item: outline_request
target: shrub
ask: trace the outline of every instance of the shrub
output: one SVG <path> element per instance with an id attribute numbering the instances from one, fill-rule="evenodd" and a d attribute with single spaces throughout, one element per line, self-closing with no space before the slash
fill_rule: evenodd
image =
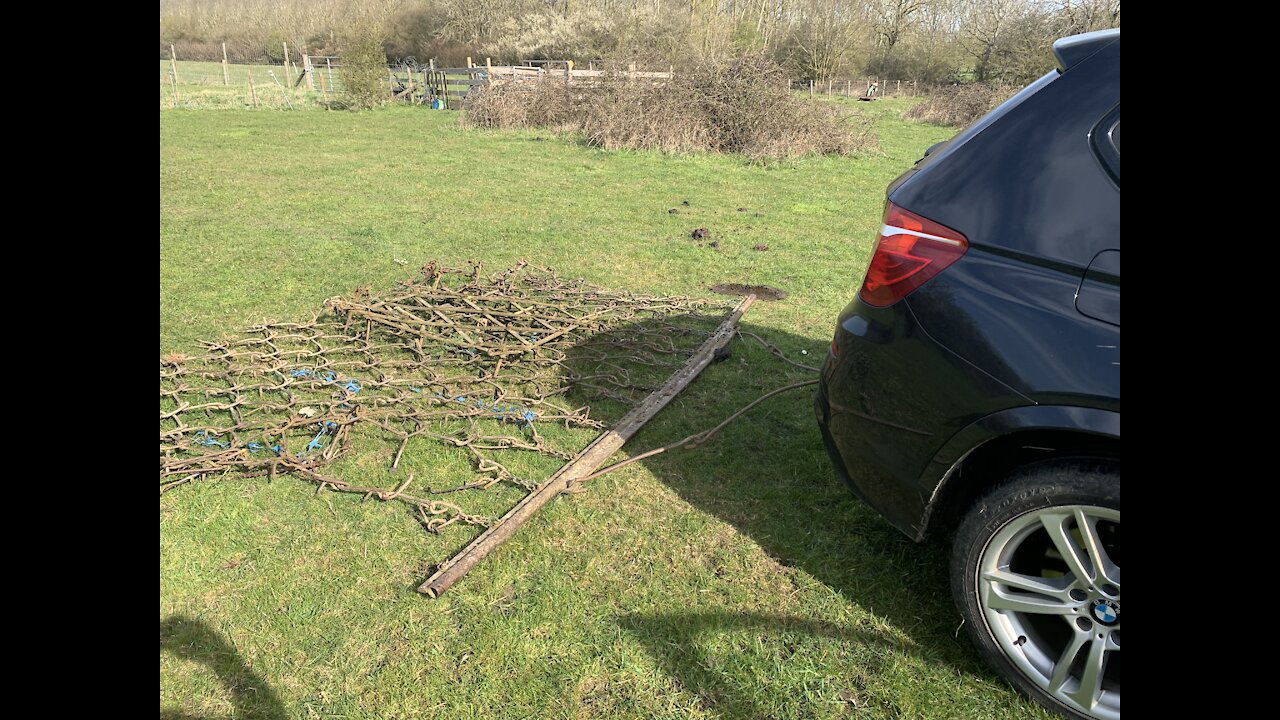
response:
<path id="1" fill-rule="evenodd" d="M 904 114 L 905 118 L 941 125 L 966 126 L 984 115 L 1014 94 L 1016 88 L 1004 86 L 992 86 L 981 84 L 946 86 L 937 87 L 929 93 L 924 101 L 912 107 Z"/>
<path id="2" fill-rule="evenodd" d="M 786 76 L 778 65 L 761 56 L 749 56 L 723 63 L 710 63 L 661 85 L 629 77 L 624 73 L 607 73 L 595 82 L 569 84 L 552 74 L 536 82 L 506 82 L 487 87 L 468 102 L 466 122 L 477 127 L 518 128 L 538 127 L 581 132 L 589 144 L 604 148 L 652 149 L 666 152 L 713 151 L 741 153 L 754 159 L 794 157 L 809 154 L 844 154 L 874 148 L 876 141 L 866 121 L 856 127 L 831 104 L 799 98 L 787 91 Z"/>
<path id="3" fill-rule="evenodd" d="M 340 70 L 343 86 L 342 100 L 350 109 L 364 109 L 381 105 L 389 99 L 389 93 L 384 38 L 369 24 L 355 26 L 343 38 L 341 44 L 341 65 Z"/>

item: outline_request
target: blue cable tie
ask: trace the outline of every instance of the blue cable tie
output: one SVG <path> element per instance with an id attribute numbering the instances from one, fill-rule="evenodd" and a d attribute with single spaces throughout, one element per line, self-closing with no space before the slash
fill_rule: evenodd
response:
<path id="1" fill-rule="evenodd" d="M 307 445 L 306 450 L 312 450 L 324 447 L 320 441 L 324 436 L 326 431 L 322 430 Z"/>
<path id="2" fill-rule="evenodd" d="M 192 442 L 207 447 L 211 447 L 215 446 L 226 449 L 231 447 L 231 442 L 222 442 L 217 440 L 208 434 L 206 430 L 197 431 L 197 433 Z"/>

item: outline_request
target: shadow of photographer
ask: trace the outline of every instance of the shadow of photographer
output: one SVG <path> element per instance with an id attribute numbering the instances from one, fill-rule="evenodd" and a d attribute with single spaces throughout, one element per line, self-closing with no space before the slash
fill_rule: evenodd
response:
<path id="1" fill-rule="evenodd" d="M 220 634 L 202 620 L 178 613 L 160 621 L 160 651 L 176 658 L 202 665 L 214 674 L 228 695 L 233 708 L 230 718 L 261 720 L 286 720 L 289 716 L 275 691 L 254 671 L 249 667 L 239 652 Z M 195 714 L 181 708 L 161 708 L 160 720 L 214 720 L 215 716 Z"/>

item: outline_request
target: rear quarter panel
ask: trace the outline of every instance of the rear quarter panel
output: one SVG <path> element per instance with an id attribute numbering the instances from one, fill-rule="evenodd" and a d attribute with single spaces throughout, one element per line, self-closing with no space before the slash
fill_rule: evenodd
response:
<path id="1" fill-rule="evenodd" d="M 890 201 L 964 233 L 971 246 L 965 257 L 905 299 L 924 333 L 1036 402 L 1119 409 L 1119 327 L 1078 313 L 1075 297 L 1090 261 L 1102 251 L 1120 249 L 1120 193 L 1118 184 L 1104 168 L 1088 138 L 1099 119 L 1119 104 L 1119 40 L 1051 81 L 985 126 L 969 129 L 936 160 L 932 157 L 890 191 Z"/>

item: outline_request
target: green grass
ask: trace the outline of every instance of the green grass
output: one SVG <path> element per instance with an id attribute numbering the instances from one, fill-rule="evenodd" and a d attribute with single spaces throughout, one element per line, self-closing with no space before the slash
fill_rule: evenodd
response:
<path id="1" fill-rule="evenodd" d="M 469 541 L 476 530 L 457 525 L 429 537 L 402 507 L 325 494 L 299 482 L 231 479 L 181 488 L 160 500 L 161 714 L 278 718 L 615 718 L 1046 718 L 986 671 L 962 634 L 947 592 L 945 546 L 910 543 L 839 485 L 820 446 L 807 391 L 772 400 L 698 451 L 668 453 L 599 479 L 583 494 L 560 498 L 441 599 L 428 601 L 413 590 L 436 562 Z M 882 148 L 876 155 L 753 165 L 733 157 L 598 151 L 543 132 L 477 132 L 458 129 L 455 114 L 400 106 L 371 113 L 165 110 L 160 113 L 160 352 L 181 351 L 259 320 L 308 318 L 326 298 L 365 285 L 384 289 L 430 259 L 455 265 L 474 258 L 496 268 L 524 258 L 613 288 L 703 296 L 714 282 L 765 283 L 791 292 L 787 301 L 757 304 L 743 323 L 799 360 L 817 363 L 868 259 L 889 181 L 951 130 L 898 120 L 909 101 L 893 99 L 857 108 L 875 115 Z M 730 361 L 714 365 L 623 450 L 637 453 L 708 426 L 759 394 L 804 375 L 751 345 L 739 342 Z M 442 472 L 453 459 L 425 444 L 409 448 L 402 463 L 422 473 Z M 373 455 L 351 459 L 346 470 L 386 484 L 385 459 Z M 702 247 L 687 234 L 707 227 L 721 248 Z"/>

